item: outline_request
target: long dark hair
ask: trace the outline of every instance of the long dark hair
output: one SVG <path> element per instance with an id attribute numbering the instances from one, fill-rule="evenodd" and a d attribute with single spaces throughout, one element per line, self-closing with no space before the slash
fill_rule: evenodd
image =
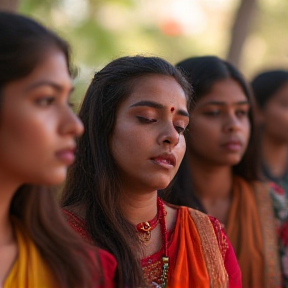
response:
<path id="1" fill-rule="evenodd" d="M 79 154 L 75 162 L 68 171 L 68 178 L 64 190 L 62 202 L 62 206 L 83 205 L 86 210 L 86 221 L 88 230 L 95 244 L 111 252 L 116 258 L 118 265 L 118 282 L 120 287 L 144 287 L 144 282 L 139 260 L 136 255 L 139 250 L 139 243 L 135 227 L 125 218 L 120 210 L 119 199 L 122 189 L 117 167 L 110 150 L 109 141 L 116 119 L 116 112 L 120 103 L 131 94 L 139 82 L 140 78 L 146 76 L 160 75 L 172 77 L 181 85 L 187 97 L 187 107 L 190 102 L 190 85 L 177 69 L 161 58 L 136 56 L 134 57 L 125 57 L 114 60 L 95 75 L 86 93 L 79 115 L 84 124 L 85 131 L 79 142 Z"/>
<path id="2" fill-rule="evenodd" d="M 253 98 L 249 86 L 242 75 L 233 65 L 226 61 L 214 56 L 205 56 L 201 57 L 195 57 L 189 58 L 178 63 L 176 66 L 182 70 L 187 76 L 189 81 L 193 86 L 195 103 L 211 90 L 212 86 L 215 82 L 231 78 L 237 82 L 242 89 L 252 107 L 254 103 Z M 173 182 L 173 187 L 172 191 L 163 197 L 174 204 L 189 206 L 202 210 L 201 205 L 195 197 L 191 195 L 192 189 L 191 176 L 186 154 L 185 155 L 177 174 Z M 248 115 L 251 127 L 251 133 L 247 149 L 241 161 L 237 165 L 233 166 L 233 174 L 238 175 L 249 181 L 258 180 L 258 153 L 256 143 L 256 132 L 252 109 L 251 108 Z"/>
<path id="3" fill-rule="evenodd" d="M 10 208 L 10 215 L 16 217 L 38 249 L 45 262 L 50 269 L 56 281 L 59 286 L 68 288 L 73 287 L 89 287 L 93 285 L 93 274 L 96 270 L 88 253 L 87 248 L 78 235 L 75 234 L 67 224 L 65 220 L 50 188 L 31 185 L 26 184 L 19 188 L 13 197 Z M 3 88 L 9 83 L 29 75 L 45 56 L 48 48 L 57 49 L 64 54 L 69 70 L 69 47 L 67 43 L 50 31 L 31 19 L 19 15 L 2 12 L 0 12 L 0 102 L 3 97 Z M 0 104 L 0 114 L 3 107 Z"/>

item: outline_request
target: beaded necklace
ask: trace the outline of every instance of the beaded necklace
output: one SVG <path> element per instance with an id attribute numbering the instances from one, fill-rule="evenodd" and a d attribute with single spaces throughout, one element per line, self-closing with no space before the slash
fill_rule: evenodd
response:
<path id="1" fill-rule="evenodd" d="M 161 276 L 162 284 L 162 288 L 166 288 L 168 283 L 168 274 L 169 266 L 168 247 L 168 241 L 167 226 L 165 217 L 167 214 L 163 201 L 158 197 L 157 198 L 157 203 L 159 216 L 159 220 L 161 228 L 162 239 L 164 248 L 164 254 L 162 257 L 162 264 L 163 262 L 162 271 L 162 278 Z"/>
<path id="2" fill-rule="evenodd" d="M 159 285 L 153 282 L 152 284 L 156 285 L 156 287 L 162 288 L 166 288 L 168 283 L 169 258 L 168 255 L 168 237 L 166 221 L 165 217 L 167 214 L 163 201 L 158 197 L 157 198 L 157 215 L 150 221 L 146 222 L 142 222 L 137 225 L 136 228 L 137 229 L 140 241 L 144 242 L 148 242 L 150 240 L 151 236 L 151 231 L 156 227 L 158 223 L 160 224 L 161 232 L 164 254 L 162 257 L 162 266 L 161 285 Z"/>

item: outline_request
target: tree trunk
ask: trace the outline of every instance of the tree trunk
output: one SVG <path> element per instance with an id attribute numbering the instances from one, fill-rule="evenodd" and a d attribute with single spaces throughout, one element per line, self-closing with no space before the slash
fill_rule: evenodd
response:
<path id="1" fill-rule="evenodd" d="M 246 39 L 249 33 L 249 29 L 255 17 L 257 9 L 257 0 L 242 0 L 236 14 L 234 23 L 233 27 L 231 31 L 231 40 L 229 49 L 227 57 L 227 60 L 233 64 L 237 67 L 240 62 L 242 49 L 244 45 Z"/>
<path id="2" fill-rule="evenodd" d="M 0 11 L 4 11 L 17 12 L 19 6 L 20 0 L 0 0 Z"/>

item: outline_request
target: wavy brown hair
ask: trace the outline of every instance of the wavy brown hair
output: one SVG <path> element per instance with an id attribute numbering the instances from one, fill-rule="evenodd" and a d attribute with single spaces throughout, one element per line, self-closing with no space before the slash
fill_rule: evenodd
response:
<path id="1" fill-rule="evenodd" d="M 50 188 L 31 185 L 26 184 L 19 188 L 14 195 L 10 207 L 10 215 L 16 217 L 37 247 L 46 264 L 47 264 L 55 278 L 56 283 L 61 287 L 69 288 L 84 287 L 91 287 L 94 285 L 92 277 L 98 277 L 100 284 L 101 271 L 97 261 L 92 260 L 89 250 L 92 251 L 82 241 L 78 235 L 73 232 L 66 222 Z M 2 92 L 5 85 L 13 81 L 29 75 L 36 66 L 41 63 L 41 59 L 45 57 L 47 50 L 52 48 L 57 49 L 63 53 L 67 61 L 67 65 L 69 70 L 69 47 L 67 43 L 50 31 L 31 19 L 18 15 L 4 12 L 0 12 L 0 98 L 0 114 L 1 112 L 1 100 L 4 96 Z"/>
<path id="2" fill-rule="evenodd" d="M 139 259 L 136 255 L 140 250 L 136 229 L 124 216 L 120 208 L 119 202 L 121 195 L 122 188 L 117 166 L 110 151 L 109 140 L 112 134 L 116 119 L 116 111 L 122 101 L 130 96 L 143 77 L 158 75 L 173 77 L 180 85 L 184 91 L 189 105 L 191 92 L 190 85 L 178 69 L 161 58 L 136 56 L 134 57 L 125 57 L 114 60 L 95 75 L 86 93 L 79 115 L 85 127 L 85 131 L 78 144 L 79 153 L 74 164 L 70 167 L 62 201 L 63 206 L 85 206 L 87 228 L 95 244 L 109 251 L 115 256 L 118 265 L 117 282 L 120 287 L 141 287 L 145 286 Z"/>

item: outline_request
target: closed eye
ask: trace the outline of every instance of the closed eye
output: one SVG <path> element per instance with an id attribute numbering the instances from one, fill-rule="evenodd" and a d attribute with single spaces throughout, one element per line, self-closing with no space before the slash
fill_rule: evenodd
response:
<path id="1" fill-rule="evenodd" d="M 142 123 L 146 123 L 147 124 L 157 122 L 157 120 L 155 119 L 151 119 L 140 116 L 137 116 L 138 120 Z"/>
<path id="2" fill-rule="evenodd" d="M 175 130 L 180 134 L 184 134 L 184 133 L 186 129 L 182 127 L 178 126 L 175 126 Z"/>

